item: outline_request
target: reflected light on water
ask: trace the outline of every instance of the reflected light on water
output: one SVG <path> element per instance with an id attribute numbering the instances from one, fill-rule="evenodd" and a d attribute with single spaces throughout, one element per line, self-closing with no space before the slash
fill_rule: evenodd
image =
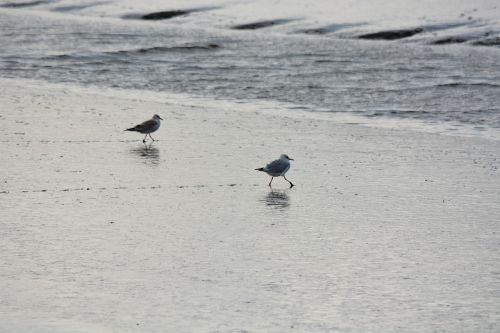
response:
<path id="1" fill-rule="evenodd" d="M 263 202 L 269 207 L 280 209 L 285 209 L 289 207 L 290 205 L 290 198 L 288 194 L 286 193 L 290 190 L 289 189 L 285 190 L 272 190 L 268 192 L 266 196 L 262 199 L 260 200 Z"/>
<path id="2" fill-rule="evenodd" d="M 153 143 L 152 143 L 148 145 L 145 144 L 142 146 L 135 147 L 130 150 L 131 155 L 135 156 L 135 157 L 140 159 L 143 162 L 147 164 L 158 165 L 160 161 L 160 153 L 159 149 L 153 146 Z"/>

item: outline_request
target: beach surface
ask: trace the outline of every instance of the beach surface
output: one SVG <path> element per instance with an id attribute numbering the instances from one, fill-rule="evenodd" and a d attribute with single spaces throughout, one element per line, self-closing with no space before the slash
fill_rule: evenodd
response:
<path id="1" fill-rule="evenodd" d="M 330 115 L 274 110 L 265 105 L 196 99 L 181 95 L 90 88 L 4 79 L 0 80 L 0 142 L 0 209 L 2 213 L 2 241 L 0 245 L 0 332 L 496 332 L 500 331 L 500 204 L 500 141 L 477 137 L 466 137 L 339 123 Z M 295 159 L 287 176 L 296 186 L 290 189 L 284 179 L 275 179 L 271 190 L 268 176 L 254 170 L 285 153 Z M 152 145 L 143 145 L 141 134 L 122 131 L 158 113 L 164 119 Z"/>

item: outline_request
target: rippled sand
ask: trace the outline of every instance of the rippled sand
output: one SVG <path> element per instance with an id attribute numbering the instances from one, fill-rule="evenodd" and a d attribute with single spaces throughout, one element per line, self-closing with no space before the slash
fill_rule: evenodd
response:
<path id="1" fill-rule="evenodd" d="M 58 86 L 37 86 L 20 81 L 0 80 L 2 112 L 0 116 L 1 161 L 0 206 L 2 213 L 0 252 L 0 329 L 5 332 L 292 332 L 497 332 L 500 328 L 500 224 L 499 141 L 339 124 L 327 118 L 301 113 L 260 112 L 259 107 L 233 105 L 170 99 L 157 103 L 143 95 L 112 92 L 100 93 Z M 267 185 L 269 178 L 253 170 L 285 152 L 296 160 L 287 176 L 296 186 L 290 190 L 282 179 L 276 179 L 272 190 Z M 156 113 L 165 119 L 152 146 L 143 146 L 141 134 L 122 131 Z"/>

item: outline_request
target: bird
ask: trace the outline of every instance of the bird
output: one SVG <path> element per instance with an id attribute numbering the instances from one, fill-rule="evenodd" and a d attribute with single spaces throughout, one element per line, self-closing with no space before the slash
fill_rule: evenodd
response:
<path id="1" fill-rule="evenodd" d="M 255 170 L 264 172 L 271 176 L 271 180 L 268 185 L 271 186 L 272 180 L 273 182 L 274 177 L 278 177 L 282 176 L 290 184 L 290 188 L 295 185 L 285 177 L 285 173 L 289 170 L 291 165 L 289 161 L 293 160 L 287 154 L 282 154 L 278 159 L 271 162 L 264 167 L 255 169 Z"/>
<path id="2" fill-rule="evenodd" d="M 152 138 L 151 133 L 152 133 L 159 129 L 160 125 L 160 120 L 163 120 L 159 115 L 155 114 L 152 118 L 146 121 L 131 128 L 126 129 L 125 131 L 135 131 L 140 133 L 145 134 L 143 141 L 145 144 L 148 134 L 152 141 L 156 141 Z"/>

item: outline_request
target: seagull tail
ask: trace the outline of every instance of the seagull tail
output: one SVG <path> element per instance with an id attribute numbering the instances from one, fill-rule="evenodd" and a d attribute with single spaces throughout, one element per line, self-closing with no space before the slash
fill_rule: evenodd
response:
<path id="1" fill-rule="evenodd" d="M 126 129 L 123 131 L 136 131 L 136 128 L 134 127 Z"/>
<path id="2" fill-rule="evenodd" d="M 264 168 L 258 168 L 254 170 L 260 171 L 264 171 Z"/>

